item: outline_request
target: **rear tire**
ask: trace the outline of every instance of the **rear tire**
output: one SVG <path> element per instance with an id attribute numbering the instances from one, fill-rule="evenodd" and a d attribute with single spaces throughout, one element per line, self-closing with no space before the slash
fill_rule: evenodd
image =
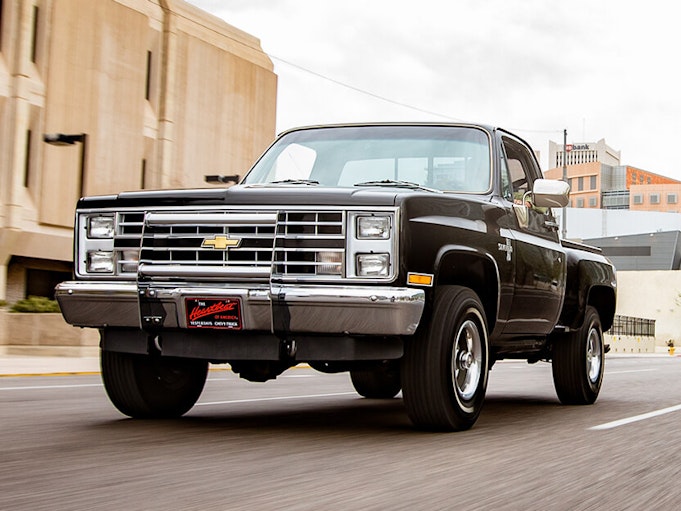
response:
<path id="1" fill-rule="evenodd" d="M 389 399 L 394 397 L 400 392 L 401 388 L 400 369 L 398 361 L 389 360 L 375 363 L 368 367 L 364 366 L 360 369 L 355 369 L 350 371 L 351 381 L 357 393 L 366 398 L 379 399 Z"/>
<path id="2" fill-rule="evenodd" d="M 101 350 L 101 368 L 104 387 L 111 401 L 120 412 L 133 418 L 148 419 L 180 417 L 194 406 L 202 391 L 207 377 L 208 363 L 200 360 L 144 356 Z"/>
<path id="3" fill-rule="evenodd" d="M 416 336 L 407 343 L 402 369 L 403 396 L 408 415 L 416 427 L 429 430 L 450 431 L 466 430 L 473 426 L 480 414 L 485 397 L 489 367 L 489 348 L 486 318 L 483 307 L 477 295 L 470 289 L 459 286 L 442 286 L 435 290 L 432 313 L 427 327 L 419 330 Z"/>
<path id="4" fill-rule="evenodd" d="M 605 357 L 602 329 L 598 312 L 593 306 L 587 306 L 583 324 L 579 329 L 556 338 L 553 344 L 552 369 L 555 388 L 561 403 L 568 405 L 584 405 L 593 404 L 597 399 L 602 383 L 604 369 Z"/>

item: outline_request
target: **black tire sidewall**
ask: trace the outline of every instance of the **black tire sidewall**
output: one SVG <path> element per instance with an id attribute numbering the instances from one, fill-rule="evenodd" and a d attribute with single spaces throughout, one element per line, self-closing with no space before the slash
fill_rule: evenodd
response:
<path id="1" fill-rule="evenodd" d="M 412 421 L 418 428 L 441 431 L 458 431 L 469 429 L 478 418 L 485 398 L 489 365 L 489 341 L 485 313 L 478 296 L 468 288 L 457 286 L 440 286 L 434 290 L 432 305 L 415 337 L 408 341 L 402 368 L 402 377 L 404 404 Z M 481 339 L 481 372 L 477 387 L 469 400 L 463 400 L 457 393 L 453 382 L 452 360 L 457 333 L 467 319 L 472 319 L 477 326 Z"/>

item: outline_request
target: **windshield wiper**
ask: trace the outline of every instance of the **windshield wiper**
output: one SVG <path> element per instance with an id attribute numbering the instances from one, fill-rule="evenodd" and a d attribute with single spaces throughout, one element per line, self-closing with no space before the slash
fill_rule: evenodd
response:
<path id="1" fill-rule="evenodd" d="M 417 190 L 422 190 L 437 193 L 443 193 L 442 191 L 420 185 L 412 182 L 399 180 L 394 180 L 384 179 L 386 180 L 367 181 L 365 182 L 355 183 L 354 186 L 373 186 L 392 187 L 396 187 L 407 188 Z"/>
<path id="2" fill-rule="evenodd" d="M 319 182 L 315 180 L 297 179 L 287 179 L 283 180 L 273 181 L 266 184 L 296 184 L 313 185 L 317 185 L 320 183 Z"/>

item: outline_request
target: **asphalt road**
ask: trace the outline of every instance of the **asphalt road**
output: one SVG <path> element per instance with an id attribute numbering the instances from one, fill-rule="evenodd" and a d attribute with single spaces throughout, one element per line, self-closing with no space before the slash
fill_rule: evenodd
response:
<path id="1" fill-rule="evenodd" d="M 384 401 L 362 399 L 354 393 L 347 374 L 325 375 L 304 368 L 290 370 L 275 381 L 260 385 L 241 381 L 228 371 L 212 371 L 200 402 L 180 421 L 133 421 L 122 416 L 110 405 L 97 376 L 0 378 L 0 509 L 5 510 L 421 510 L 676 510 L 681 506 L 681 357 L 624 357 L 607 359 L 604 386 L 597 404 L 585 407 L 564 407 L 556 399 L 548 363 L 500 362 L 491 372 L 487 403 L 475 428 L 463 433 L 425 433 L 412 430 L 400 398 Z"/>

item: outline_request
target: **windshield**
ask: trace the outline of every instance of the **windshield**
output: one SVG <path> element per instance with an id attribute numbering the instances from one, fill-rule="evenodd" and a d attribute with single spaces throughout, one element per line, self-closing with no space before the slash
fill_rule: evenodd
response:
<path id="1" fill-rule="evenodd" d="M 388 186 L 449 192 L 484 193 L 490 189 L 491 169 L 489 139 L 484 131 L 470 127 L 418 126 L 349 126 L 306 129 L 287 133 L 273 145 L 245 178 L 242 184 L 300 185 L 344 187 L 367 186 Z"/>

